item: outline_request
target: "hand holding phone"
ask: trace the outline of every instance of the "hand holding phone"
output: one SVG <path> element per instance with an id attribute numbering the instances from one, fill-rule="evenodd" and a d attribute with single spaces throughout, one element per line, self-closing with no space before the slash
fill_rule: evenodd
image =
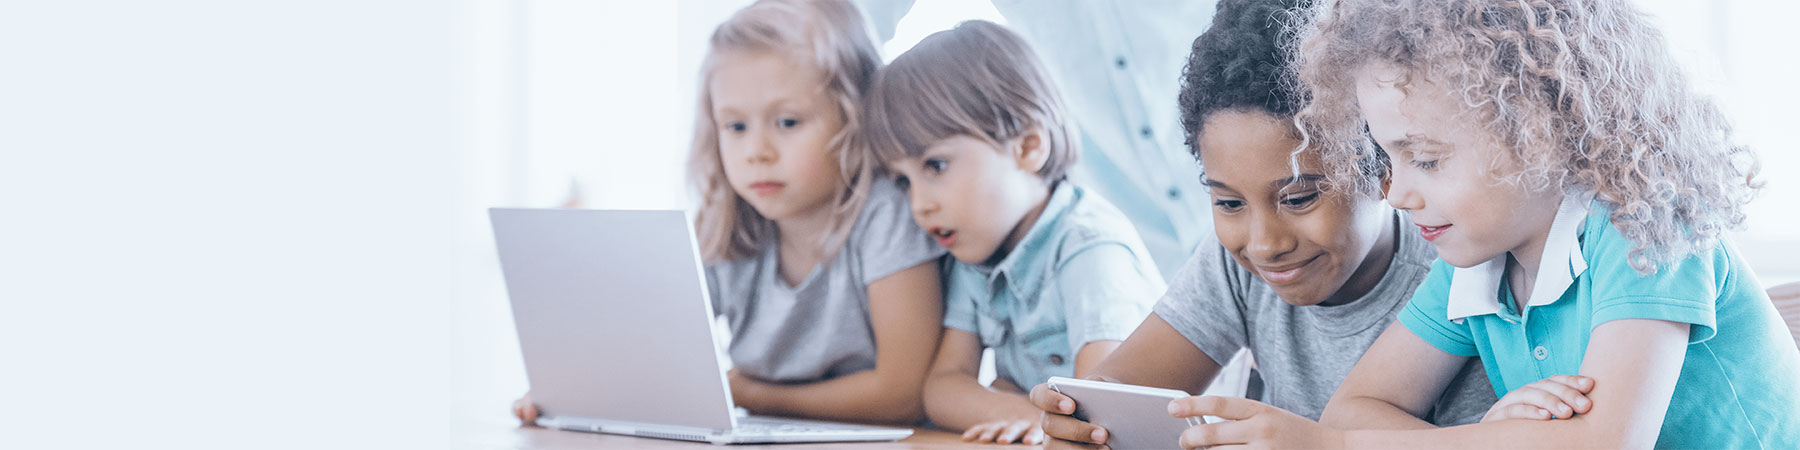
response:
<path id="1" fill-rule="evenodd" d="M 1052 377 L 1046 384 L 1050 389 L 1074 400 L 1077 406 L 1070 416 L 1105 429 L 1105 444 L 1116 450 L 1139 449 L 1158 449 L 1178 447 L 1181 433 L 1189 427 L 1204 423 L 1198 418 L 1172 418 L 1168 412 L 1168 405 L 1171 400 L 1189 397 L 1188 393 L 1177 390 L 1059 377 Z"/>

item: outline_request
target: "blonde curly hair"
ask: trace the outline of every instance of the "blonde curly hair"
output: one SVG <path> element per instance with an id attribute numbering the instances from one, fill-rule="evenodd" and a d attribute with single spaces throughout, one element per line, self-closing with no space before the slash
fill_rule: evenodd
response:
<path id="1" fill-rule="evenodd" d="M 1368 183 L 1353 170 L 1381 152 L 1368 138 L 1366 121 L 1360 116 L 1354 82 L 1359 70 L 1371 63 L 1387 63 L 1446 88 L 1464 111 L 1459 119 L 1482 125 L 1523 169 L 1499 180 L 1521 186 L 1559 186 L 1572 191 L 1589 191 L 1612 208 L 1612 224 L 1636 245 L 1628 262 L 1641 273 L 1654 274 L 1658 265 L 1713 247 L 1724 231 L 1743 223 L 1746 205 L 1760 186 L 1757 160 L 1747 147 L 1733 143 L 1731 126 L 1712 100 L 1693 89 L 1647 16 L 1624 0 L 1327 0 L 1304 12 L 1294 51 L 1295 82 L 1309 100 L 1295 119 L 1309 143 L 1321 146 L 1334 186 Z"/>

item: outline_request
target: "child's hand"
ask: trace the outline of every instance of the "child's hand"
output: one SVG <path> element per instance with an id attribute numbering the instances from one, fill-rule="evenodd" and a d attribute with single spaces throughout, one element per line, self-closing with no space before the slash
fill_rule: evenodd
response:
<path id="1" fill-rule="evenodd" d="M 1168 407 L 1169 415 L 1178 418 L 1200 418 L 1204 416 L 1214 416 L 1226 420 L 1226 422 L 1190 426 L 1182 434 L 1178 444 L 1185 449 L 1200 449 L 1216 447 L 1247 448 L 1289 448 L 1322 449 L 1345 448 L 1344 432 L 1320 424 L 1307 418 L 1274 406 L 1248 399 L 1211 396 L 1191 396 L 1171 401 Z"/>
<path id="2" fill-rule="evenodd" d="M 1106 430 L 1087 422 L 1069 416 L 1077 406 L 1073 399 L 1049 388 L 1046 382 L 1032 388 L 1029 397 L 1034 406 L 1045 412 L 1040 423 L 1041 432 L 1048 437 L 1059 440 L 1090 444 L 1105 444 L 1107 436 Z"/>
<path id="3" fill-rule="evenodd" d="M 1481 422 L 1515 419 L 1539 420 L 1568 419 L 1577 414 L 1583 414 L 1591 410 L 1592 402 L 1586 396 L 1594 387 L 1594 381 L 1591 377 L 1564 375 L 1555 375 L 1510 392 L 1498 401 L 1483 418 Z"/>
<path id="4" fill-rule="evenodd" d="M 997 444 L 1010 444 L 1016 441 L 1028 445 L 1035 445 L 1041 443 L 1045 440 L 1044 435 L 1038 421 L 1031 419 L 1008 419 L 979 424 L 968 428 L 962 435 L 962 441 L 982 443 L 991 442 Z"/>
<path id="5" fill-rule="evenodd" d="M 512 406 L 514 415 L 520 420 L 522 425 L 530 425 L 534 424 L 540 413 L 537 407 L 532 401 L 529 392 L 522 397 L 514 402 Z"/>

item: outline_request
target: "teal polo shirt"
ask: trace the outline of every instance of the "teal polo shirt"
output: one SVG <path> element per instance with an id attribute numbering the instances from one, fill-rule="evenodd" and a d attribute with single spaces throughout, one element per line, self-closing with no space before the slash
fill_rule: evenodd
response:
<path id="1" fill-rule="evenodd" d="M 1631 267 L 1627 258 L 1636 245 L 1610 224 L 1610 206 L 1589 196 L 1572 195 L 1562 201 L 1549 233 L 1535 288 L 1522 311 L 1504 283 L 1505 255 L 1470 268 L 1454 268 L 1440 259 L 1398 318 L 1403 326 L 1446 353 L 1480 358 L 1498 395 L 1557 374 L 1578 374 L 1592 330 L 1604 322 L 1623 319 L 1655 319 L 1690 324 L 1690 336 L 1682 369 L 1657 441 L 1657 448 L 1736 448 L 1795 449 L 1800 447 L 1800 351 L 1751 270 L 1732 247 L 1722 241 L 1712 248 L 1660 266 L 1655 274 L 1644 276 Z"/>

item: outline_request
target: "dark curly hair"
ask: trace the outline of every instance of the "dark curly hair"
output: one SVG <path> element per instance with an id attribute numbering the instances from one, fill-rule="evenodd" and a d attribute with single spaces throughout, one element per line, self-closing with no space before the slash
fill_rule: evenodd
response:
<path id="1" fill-rule="evenodd" d="M 1298 10 L 1310 6 L 1311 0 L 1222 0 L 1218 4 L 1211 27 L 1194 40 L 1181 80 L 1181 89 L 1178 98 L 1186 145 L 1197 160 L 1200 153 L 1197 140 L 1207 116 L 1220 111 L 1252 111 L 1264 113 L 1284 121 L 1292 118 L 1300 108 L 1300 97 L 1286 80 L 1289 57 L 1285 40 L 1292 37 L 1289 25 Z"/>

